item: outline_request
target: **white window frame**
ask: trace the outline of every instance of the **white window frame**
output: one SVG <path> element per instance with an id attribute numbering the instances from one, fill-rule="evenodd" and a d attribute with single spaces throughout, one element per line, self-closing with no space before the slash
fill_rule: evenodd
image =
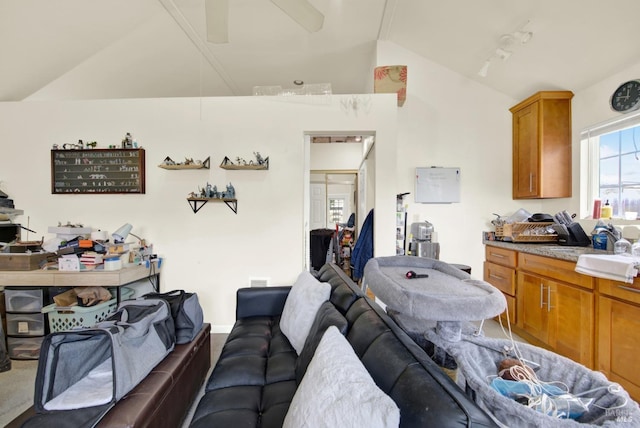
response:
<path id="1" fill-rule="evenodd" d="M 586 189 L 582 189 L 585 202 L 582 208 L 586 211 L 586 216 L 591 218 L 594 200 L 599 197 L 599 163 L 600 159 L 599 152 L 599 136 L 640 125 L 640 111 L 635 113 L 616 118 L 590 126 L 583 130 L 580 134 L 580 139 L 582 150 L 582 159 L 587 168 L 582 168 L 582 173 L 581 182 L 586 183 Z"/>
<path id="2" fill-rule="evenodd" d="M 327 196 L 327 221 L 328 225 L 331 224 L 331 228 L 335 227 L 336 223 L 346 223 L 345 215 L 346 201 L 346 195 L 339 194 L 339 195 L 334 194 Z M 340 211 L 341 212 L 340 216 L 343 221 L 334 222 L 332 216 L 332 212 L 331 201 L 341 201 L 342 205 Z"/>

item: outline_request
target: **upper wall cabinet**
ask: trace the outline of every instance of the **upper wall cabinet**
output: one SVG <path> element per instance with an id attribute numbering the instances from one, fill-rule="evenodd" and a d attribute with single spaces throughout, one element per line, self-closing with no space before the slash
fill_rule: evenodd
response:
<path id="1" fill-rule="evenodd" d="M 511 108 L 513 119 L 513 199 L 557 198 L 572 197 L 571 107 L 572 91 L 542 91 L 535 94 Z"/>

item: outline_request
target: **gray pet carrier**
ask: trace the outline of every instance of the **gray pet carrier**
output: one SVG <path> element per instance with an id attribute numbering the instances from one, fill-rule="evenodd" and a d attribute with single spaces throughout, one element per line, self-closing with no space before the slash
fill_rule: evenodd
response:
<path id="1" fill-rule="evenodd" d="M 11 369 L 11 361 L 8 354 L 2 323 L 0 317 L 0 372 L 7 371 Z"/>
<path id="2" fill-rule="evenodd" d="M 36 378 L 34 405 L 37 414 L 25 423 L 23 427 L 93 427 L 111 407 L 148 375 L 151 371 L 175 347 L 175 330 L 168 303 L 161 299 L 131 300 L 121 302 L 115 314 L 91 328 L 52 333 L 44 338 Z"/>

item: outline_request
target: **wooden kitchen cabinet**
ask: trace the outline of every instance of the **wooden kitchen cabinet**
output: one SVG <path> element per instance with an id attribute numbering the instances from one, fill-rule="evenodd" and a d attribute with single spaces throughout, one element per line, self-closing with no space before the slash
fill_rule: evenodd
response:
<path id="1" fill-rule="evenodd" d="M 573 93 L 569 91 L 542 91 L 535 94 L 511 108 L 513 140 L 513 182 L 512 193 L 513 199 L 560 198 L 572 196 L 571 103 Z"/>
<path id="2" fill-rule="evenodd" d="M 510 325 L 515 325 L 517 320 L 516 303 L 516 269 L 517 252 L 496 247 L 486 246 L 485 249 L 484 275 L 484 280 L 499 289 L 505 297 L 507 304 L 507 311 L 501 314 L 500 318 L 506 322 L 506 317 L 508 313 Z"/>
<path id="3" fill-rule="evenodd" d="M 573 272 L 574 263 L 528 254 L 519 253 L 518 258 L 517 285 L 517 299 L 518 327 L 535 339 L 542 345 L 557 353 L 591 368 L 594 368 L 594 320 L 595 316 L 593 286 L 593 278 Z"/>
<path id="4" fill-rule="evenodd" d="M 548 297 L 549 284 L 541 277 L 534 275 L 520 272 L 517 277 L 519 300 L 518 298 L 519 314 L 519 320 L 518 325 L 525 331 L 542 342 L 548 345 L 549 337 L 549 332 L 547 311 L 546 304 Z"/>
<path id="5" fill-rule="evenodd" d="M 638 350 L 640 350 L 640 278 L 636 277 L 633 285 L 604 279 L 598 279 L 598 289 L 600 293 L 598 300 L 598 327 L 596 359 L 596 367 L 606 375 L 611 381 L 619 383 L 631 396 L 635 401 L 640 401 L 640 365 L 638 361 Z"/>

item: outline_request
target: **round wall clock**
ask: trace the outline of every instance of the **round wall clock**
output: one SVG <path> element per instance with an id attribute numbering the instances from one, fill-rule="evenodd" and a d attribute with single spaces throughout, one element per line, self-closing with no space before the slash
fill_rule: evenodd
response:
<path id="1" fill-rule="evenodd" d="M 610 105 L 613 110 L 622 113 L 627 113 L 640 108 L 640 80 L 630 80 L 620 85 L 614 92 L 610 100 Z"/>

